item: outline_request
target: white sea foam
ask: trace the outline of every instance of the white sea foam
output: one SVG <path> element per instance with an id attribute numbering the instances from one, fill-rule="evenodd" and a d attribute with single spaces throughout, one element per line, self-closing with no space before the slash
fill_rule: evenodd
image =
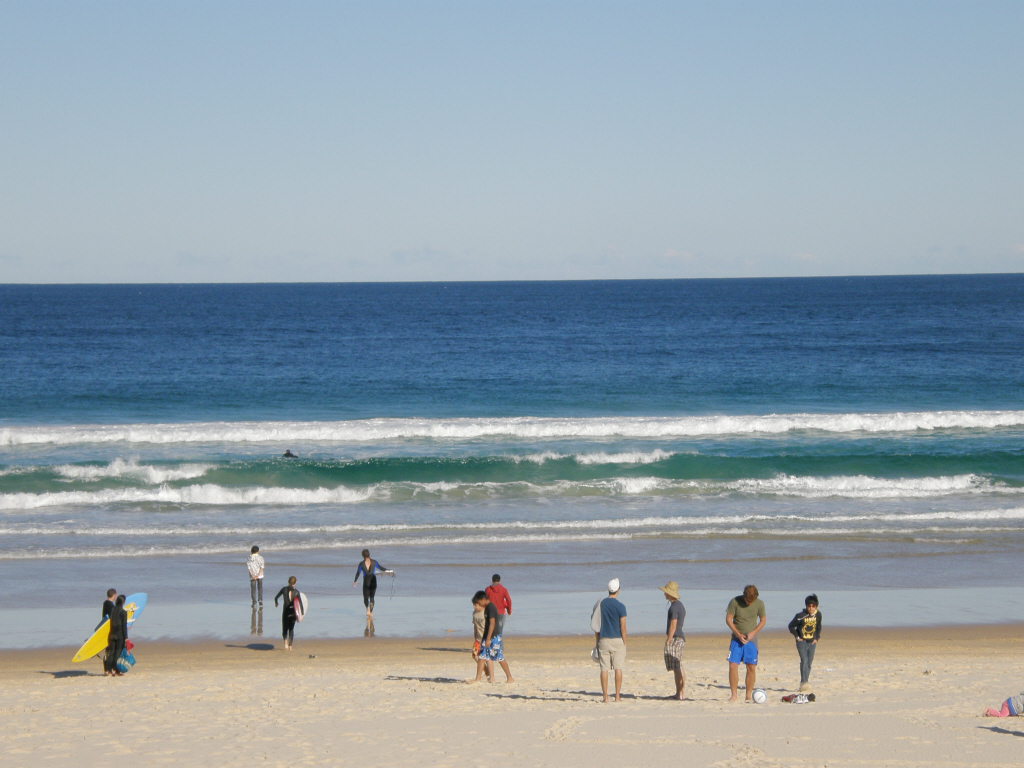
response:
<path id="1" fill-rule="evenodd" d="M 571 459 L 580 465 L 623 464 L 652 464 L 670 458 L 677 453 L 657 449 L 649 452 L 638 451 L 613 453 L 601 452 L 570 454 L 560 453 L 548 451 L 532 454 L 509 456 L 518 463 L 524 461 L 540 464 L 553 460 Z"/>
<path id="2" fill-rule="evenodd" d="M 949 544 L 959 540 L 948 537 L 974 533 L 981 534 L 1020 533 L 1020 528 L 969 526 L 953 529 L 936 526 L 917 527 L 905 525 L 893 526 L 849 527 L 818 526 L 799 529 L 754 527 L 746 525 L 708 526 L 694 527 L 679 531 L 620 531 L 536 533 L 503 532 L 429 536 L 404 535 L 390 536 L 384 535 L 338 538 L 295 539 L 264 539 L 261 543 L 265 549 L 277 552 L 316 549 L 356 549 L 363 547 L 439 546 L 467 546 L 483 544 L 553 543 L 577 543 L 599 541 L 650 539 L 668 536 L 691 539 L 714 537 L 777 536 L 820 538 L 865 537 L 909 537 L 917 541 L 933 541 Z M 234 541 L 200 544 L 176 542 L 161 544 L 134 545 L 120 540 L 116 547 L 90 546 L 14 549 L 0 551 L 0 560 L 126 557 L 169 555 L 237 554 L 240 545 Z M 265 531 L 271 536 L 288 535 L 292 530 L 276 528 Z M 127 533 L 119 529 L 110 529 L 104 534 L 124 537 Z M 208 540 L 212 532 L 203 537 Z"/>
<path id="3" fill-rule="evenodd" d="M 126 460 L 118 458 L 103 466 L 85 465 L 63 465 L 54 467 L 54 471 L 62 477 L 71 480 L 91 481 L 109 478 L 127 477 L 147 483 L 156 485 L 172 481 L 198 478 L 214 468 L 213 465 L 201 464 L 186 464 L 173 467 L 160 467 L 149 465 L 140 465 L 136 459 Z"/>
<path id="4" fill-rule="evenodd" d="M 158 503 L 184 505 L 284 505 L 345 504 L 365 501 L 373 495 L 374 488 L 352 489 L 346 487 L 305 489 L 270 487 L 227 488 L 211 484 L 174 488 L 163 486 L 153 489 L 114 489 L 98 491 L 74 491 L 33 494 L 29 493 L 0 494 L 0 510 L 24 510 L 60 506 Z"/>
<path id="5" fill-rule="evenodd" d="M 799 477 L 781 475 L 775 478 L 758 480 L 748 479 L 724 482 L 676 480 L 653 477 L 622 477 L 584 481 L 557 481 L 545 484 L 522 481 L 465 483 L 447 482 L 384 482 L 368 486 L 307 489 L 282 487 L 229 487 L 207 484 L 173 488 L 165 485 L 154 488 L 110 489 L 106 490 L 0 494 L 0 510 L 18 510 L 63 506 L 157 503 L 187 505 L 303 505 L 359 503 L 371 500 L 401 502 L 416 499 L 425 501 L 431 498 L 457 500 L 538 497 L 555 498 L 589 496 L 717 496 L 737 494 L 773 497 L 878 499 L 923 498 L 957 495 L 1018 495 L 1024 493 L 1024 487 L 1012 487 L 975 475 L 927 478 L 888 479 L 863 476 Z"/>
<path id="6" fill-rule="evenodd" d="M 606 453 L 602 452 L 581 454 L 577 454 L 573 457 L 577 463 L 584 465 L 617 464 L 651 464 L 673 457 L 674 453 L 658 449 L 650 452 L 632 452 Z"/>
<path id="7" fill-rule="evenodd" d="M 634 538 L 634 534 L 622 533 L 605 533 L 590 535 L 533 534 L 513 535 L 473 535 L 427 539 L 402 537 L 369 539 L 364 538 L 315 542 L 315 547 L 325 549 L 344 549 L 366 547 L 439 545 L 454 546 L 462 545 L 600 540 L 618 540 Z M 68 548 L 45 550 L 24 550 L 0 551 L 0 560 L 132 557 L 160 555 L 192 555 L 238 553 L 237 543 L 226 543 L 200 546 L 181 546 L 177 545 L 136 547 L 130 546 L 121 546 L 112 549 Z M 311 548 L 308 542 L 271 541 L 263 544 L 265 550 L 284 551 Z"/>
<path id="8" fill-rule="evenodd" d="M 820 414 L 811 413 L 727 416 L 546 418 L 373 419 L 331 422 L 227 422 L 160 424 L 43 426 L 12 426 L 0 428 L 0 445 L 111 443 L 254 443 L 363 442 L 418 438 L 457 440 L 497 437 L 533 439 L 574 438 L 668 438 L 760 433 L 779 434 L 796 431 L 819 431 L 831 433 L 896 433 L 943 429 L 989 429 L 1024 426 L 1024 411 L 928 411 L 920 412 Z"/>
<path id="9" fill-rule="evenodd" d="M 426 539 L 435 540 L 437 534 L 479 531 L 609 531 L 685 532 L 706 531 L 739 526 L 760 532 L 784 534 L 806 534 L 810 532 L 852 532 L 884 529 L 839 527 L 854 524 L 869 526 L 881 523 L 894 523 L 901 527 L 889 531 L 931 530 L 961 532 L 1007 530 L 1022 531 L 1020 527 L 999 527 L 1001 523 L 1024 521 L 1024 506 L 1000 509 L 904 513 L 824 514 L 764 514 L 707 515 L 541 521 L 533 520 L 468 521 L 445 523 L 415 523 L 295 525 L 221 525 L 213 524 L 108 526 L 104 525 L 92 526 L 80 521 L 43 525 L 33 523 L 0 525 L 0 536 L 108 536 L 183 537 L 295 535 L 314 536 L 359 532 L 365 534 L 398 533 L 423 535 Z M 949 523 L 944 528 L 934 523 Z"/>

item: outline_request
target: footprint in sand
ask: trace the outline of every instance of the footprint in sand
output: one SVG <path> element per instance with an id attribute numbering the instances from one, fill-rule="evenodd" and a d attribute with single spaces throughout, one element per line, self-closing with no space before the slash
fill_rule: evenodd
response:
<path id="1" fill-rule="evenodd" d="M 569 739 L 572 731 L 580 725 L 584 721 L 578 718 L 573 717 L 554 722 L 544 733 L 545 737 L 549 740 L 561 741 L 565 741 Z"/>

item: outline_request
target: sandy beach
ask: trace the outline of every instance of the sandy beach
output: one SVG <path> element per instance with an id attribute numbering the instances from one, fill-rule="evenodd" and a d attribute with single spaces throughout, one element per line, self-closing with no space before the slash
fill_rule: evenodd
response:
<path id="1" fill-rule="evenodd" d="M 500 763 L 521 765 L 854 766 L 1017 766 L 1024 724 L 980 717 L 983 706 L 996 705 L 1023 686 L 1014 661 L 1024 649 L 1024 626 L 1007 625 L 886 630 L 832 629 L 822 638 L 812 678 L 818 702 L 797 706 L 779 701 L 798 683 L 797 656 L 790 636 L 776 632 L 763 634 L 758 682 L 769 692 L 767 705 L 729 704 L 724 635 L 691 635 L 685 652 L 688 702 L 666 701 L 672 682 L 662 663 L 660 636 L 631 637 L 622 704 L 601 704 L 598 671 L 588 656 L 592 640 L 587 637 L 508 637 L 505 650 L 517 683 L 466 684 L 474 669 L 465 637 L 302 641 L 300 630 L 294 653 L 286 653 L 276 638 L 139 645 L 136 668 L 119 681 L 102 677 L 99 660 L 71 665 L 72 648 L 0 652 L 0 765 L 81 765 L 116 759 L 139 765 L 183 764 L 192 766 L 309 765 L 473 766 Z"/>

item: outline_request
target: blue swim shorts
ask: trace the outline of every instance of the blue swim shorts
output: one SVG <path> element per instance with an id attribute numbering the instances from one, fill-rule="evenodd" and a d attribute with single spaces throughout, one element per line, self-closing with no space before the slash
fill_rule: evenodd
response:
<path id="1" fill-rule="evenodd" d="M 728 659 L 729 663 L 740 664 L 756 665 L 758 661 L 758 649 L 755 641 L 751 641 L 745 644 L 741 644 L 734 636 L 730 644 Z"/>
<path id="2" fill-rule="evenodd" d="M 482 643 L 478 658 L 487 661 L 499 662 L 504 661 L 502 637 L 499 635 L 493 637 L 489 645 L 484 646 Z"/>

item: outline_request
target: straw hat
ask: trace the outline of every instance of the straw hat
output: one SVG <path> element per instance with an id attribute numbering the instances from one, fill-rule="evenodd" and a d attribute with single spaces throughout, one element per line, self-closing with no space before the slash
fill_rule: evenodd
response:
<path id="1" fill-rule="evenodd" d="M 679 599 L 678 584 L 674 581 L 670 581 L 663 587 L 659 587 L 659 589 L 669 596 L 675 599 Z"/>

